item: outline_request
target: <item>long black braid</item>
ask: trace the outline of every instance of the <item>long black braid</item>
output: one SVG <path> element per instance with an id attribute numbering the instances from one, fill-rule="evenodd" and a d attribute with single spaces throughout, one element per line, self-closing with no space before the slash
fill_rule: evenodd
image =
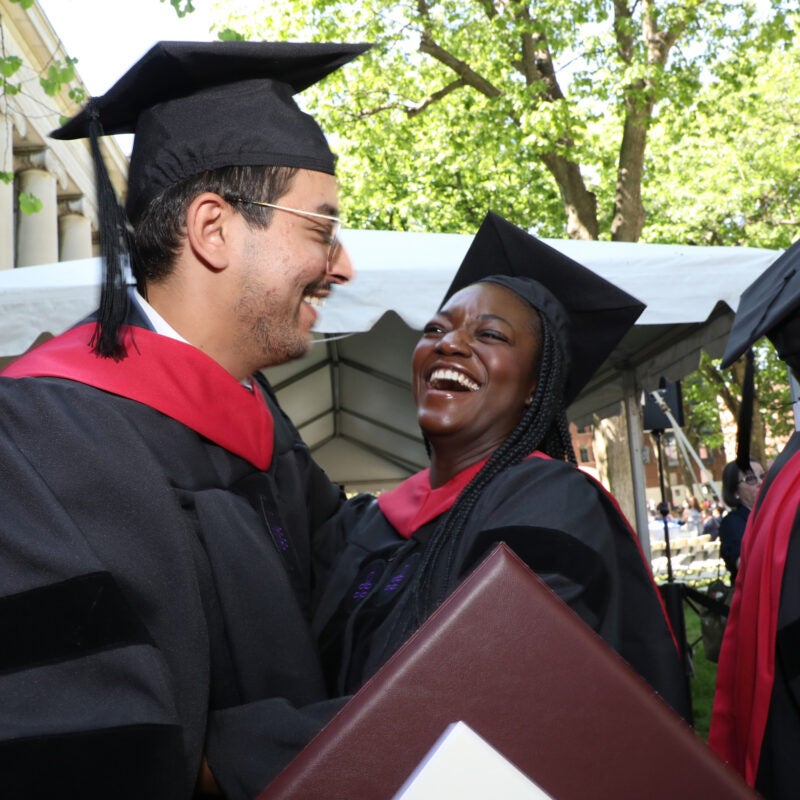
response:
<path id="1" fill-rule="evenodd" d="M 460 535 L 484 489 L 500 472 L 520 462 L 537 449 L 556 459 L 565 460 L 577 466 L 567 422 L 563 399 L 566 376 L 566 364 L 562 346 L 545 316 L 540 314 L 542 334 L 542 352 L 538 383 L 531 402 L 517 425 L 461 493 L 448 514 L 438 525 L 426 546 L 414 578 L 399 605 L 405 607 L 397 614 L 395 628 L 389 636 L 384 653 L 385 658 L 431 614 L 450 592 L 459 576 L 453 576 L 454 560 Z M 434 580 L 442 563 L 446 564 L 444 582 Z"/>

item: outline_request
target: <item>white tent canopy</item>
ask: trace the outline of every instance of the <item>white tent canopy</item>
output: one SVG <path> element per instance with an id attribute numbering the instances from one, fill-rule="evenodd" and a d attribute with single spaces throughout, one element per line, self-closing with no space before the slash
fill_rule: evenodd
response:
<path id="1" fill-rule="evenodd" d="M 307 358 L 269 371 L 281 402 L 332 477 L 354 488 L 391 484 L 427 462 L 418 434 L 410 390 L 410 356 L 419 331 L 435 310 L 473 237 L 467 235 L 348 230 L 343 237 L 357 271 L 355 282 L 339 288 L 323 309 L 317 328 L 320 338 Z M 719 357 L 741 292 L 780 254 L 776 250 L 548 240 L 547 242 L 647 303 L 647 310 L 569 410 L 571 420 L 582 423 L 595 414 L 619 414 L 621 401 L 636 402 L 642 389 L 656 389 L 661 376 L 674 381 L 696 368 L 701 348 Z M 21 354 L 44 332 L 59 333 L 96 306 L 100 269 L 98 258 L 0 272 L 0 357 Z M 644 498 L 643 484 L 636 491 Z"/>

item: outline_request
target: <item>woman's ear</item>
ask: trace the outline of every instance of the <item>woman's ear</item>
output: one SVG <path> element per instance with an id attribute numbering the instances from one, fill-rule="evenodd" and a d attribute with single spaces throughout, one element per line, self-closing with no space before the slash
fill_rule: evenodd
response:
<path id="1" fill-rule="evenodd" d="M 186 218 L 186 236 L 187 244 L 196 258 L 211 269 L 218 271 L 224 269 L 229 263 L 229 231 L 228 226 L 233 212 L 229 204 L 218 195 L 210 191 L 199 194 L 188 206 Z"/>

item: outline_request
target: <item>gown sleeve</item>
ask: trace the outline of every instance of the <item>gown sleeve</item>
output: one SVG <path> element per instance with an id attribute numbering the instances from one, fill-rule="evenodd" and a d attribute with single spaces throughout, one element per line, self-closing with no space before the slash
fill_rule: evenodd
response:
<path id="1" fill-rule="evenodd" d="M 593 478 L 563 462 L 533 458 L 511 468 L 487 487 L 466 527 L 455 559 L 462 577 L 496 541 L 506 541 L 562 600 L 638 671 L 678 713 L 688 718 L 690 713 L 684 672 L 660 596 L 635 535 L 611 497 Z"/>
<path id="2" fill-rule="evenodd" d="M 619 576 L 616 561 L 617 540 L 625 524 L 603 504 L 600 492 L 585 476 L 565 464 L 534 458 L 508 470 L 488 487 L 467 524 L 458 549 L 459 576 L 463 577 L 498 541 L 504 541 L 593 629 L 613 635 L 607 619 L 609 606 L 617 589 L 613 584 Z"/>
<path id="3" fill-rule="evenodd" d="M 346 703 L 349 697 L 345 696 L 296 707 L 284 698 L 271 698 L 214 711 L 209 716 L 207 739 L 207 756 L 212 773 L 224 791 L 227 800 L 246 800 L 256 797 L 309 741 L 321 730 Z"/>
<path id="4" fill-rule="evenodd" d="M 262 542 L 264 528 L 247 503 L 222 487 L 197 480 L 203 458 L 225 471 L 231 463 L 218 448 L 209 456 L 197 436 L 126 399 L 111 402 L 98 391 L 61 381 L 0 379 L 0 677 L 0 774 L 4 797 L 59 797 L 171 800 L 192 797 L 203 753 L 229 800 L 252 798 L 333 715 L 343 701 L 328 702 L 316 652 L 301 606 L 281 614 L 294 590 L 273 546 Z M 303 453 L 292 459 L 282 475 L 302 481 L 294 490 L 300 519 L 322 519 L 339 505 L 339 491 Z M 180 489 L 163 459 L 182 464 L 196 462 L 191 488 Z M 197 507 L 206 495 L 215 515 L 205 515 L 202 542 L 196 518 L 187 510 L 190 496 Z M 152 437 L 166 443 L 156 458 Z M 241 534 L 226 546 L 222 532 Z M 234 585 L 237 568 L 250 579 Z"/>
<path id="5" fill-rule="evenodd" d="M 177 696 L 169 657 L 158 648 L 159 625 L 151 627 L 137 600 L 158 593 L 187 619 L 184 634 L 176 637 L 188 660 L 196 654 L 203 635 L 196 627 L 201 608 L 192 596 L 181 597 L 168 587 L 186 578 L 186 555 L 166 546 L 138 555 L 127 544 L 113 545 L 133 533 L 131 509 L 142 502 L 144 527 L 181 523 L 145 485 L 137 489 L 110 455 L 131 443 L 123 437 L 112 443 L 98 441 L 92 430 L 69 424 L 59 408 L 38 409 L 23 396 L 13 403 L 0 393 L 0 588 L 0 628 L 3 644 L 0 657 L 0 769 L 4 796 L 32 798 L 68 795 L 89 798 L 172 798 L 189 796 L 199 764 L 188 760 L 180 717 L 187 699 Z M 129 467 L 145 467 L 134 446 L 123 458 Z M 196 675 L 200 692 L 207 683 L 207 674 Z M 48 433 L 36 429 L 46 423 Z"/>

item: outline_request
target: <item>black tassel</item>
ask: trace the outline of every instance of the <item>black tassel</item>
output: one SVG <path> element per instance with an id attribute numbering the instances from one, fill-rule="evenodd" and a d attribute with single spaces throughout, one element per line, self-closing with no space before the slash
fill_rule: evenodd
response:
<path id="1" fill-rule="evenodd" d="M 87 108 L 89 119 L 89 139 L 94 164 L 98 206 L 100 252 L 104 266 L 104 279 L 101 289 L 98 319 L 90 344 L 97 355 L 118 361 L 127 356 L 119 330 L 127 318 L 129 302 L 126 281 L 125 265 L 130 255 L 126 216 L 119 202 L 110 180 L 99 145 L 99 139 L 103 132 L 96 103 L 92 99 Z"/>
<path id="2" fill-rule="evenodd" d="M 745 354 L 746 360 L 737 434 L 736 464 L 744 474 L 750 473 L 750 448 L 754 399 L 754 353 L 751 347 Z"/>

